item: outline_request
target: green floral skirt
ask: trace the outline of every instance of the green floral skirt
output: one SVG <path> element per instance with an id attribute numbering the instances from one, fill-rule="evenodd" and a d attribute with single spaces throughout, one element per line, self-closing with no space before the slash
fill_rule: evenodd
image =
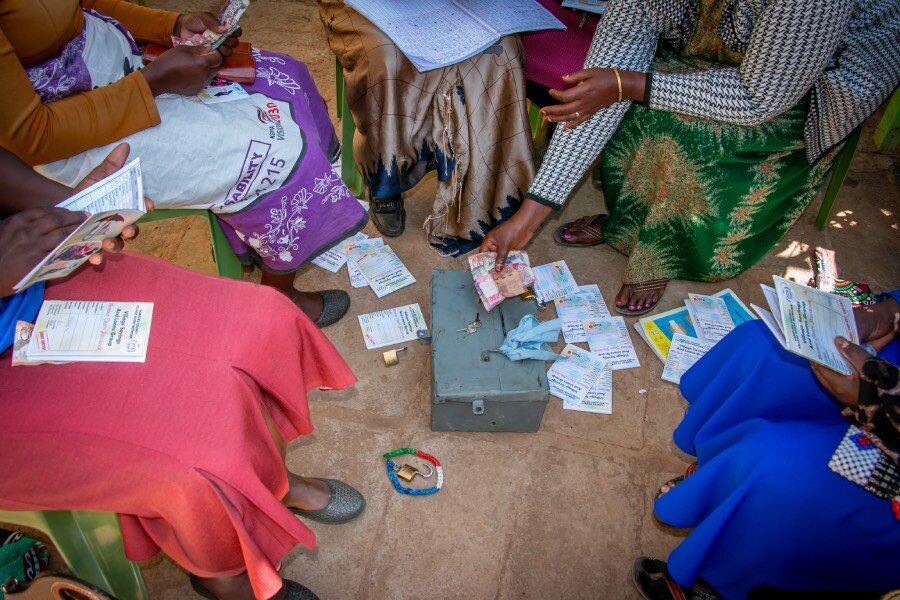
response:
<path id="1" fill-rule="evenodd" d="M 630 257 L 623 282 L 631 285 L 658 279 L 714 281 L 732 278 L 756 263 L 780 241 L 815 195 L 832 162 L 834 149 L 812 166 L 806 161 L 803 131 L 807 114 L 808 98 L 774 120 L 760 126 L 746 127 L 650 109 L 634 103 L 604 150 L 602 162 L 603 190 L 610 215 L 603 228 L 604 241 Z M 687 72 L 710 64 L 662 50 L 653 69 L 657 70 Z"/>

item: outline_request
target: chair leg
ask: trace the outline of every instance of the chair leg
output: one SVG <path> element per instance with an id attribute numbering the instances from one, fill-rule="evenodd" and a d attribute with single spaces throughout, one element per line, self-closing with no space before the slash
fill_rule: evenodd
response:
<path id="1" fill-rule="evenodd" d="M 892 96 L 879 123 L 876 127 L 874 134 L 874 139 L 876 147 L 883 151 L 893 151 L 900 143 L 900 91 L 895 91 Z"/>
<path id="2" fill-rule="evenodd" d="M 845 179 L 855 154 L 861 133 L 861 126 L 851 134 L 840 151 L 834 165 L 828 186 L 815 222 L 815 226 L 819 231 L 823 230 Z"/>
<path id="3" fill-rule="evenodd" d="M 342 70 L 342 66 L 339 61 L 335 58 L 335 71 L 336 93 L 336 113 L 339 120 L 343 118 L 343 106 L 345 87 Z"/>
<path id="4" fill-rule="evenodd" d="M 362 176 L 357 168 L 353 152 L 353 139 L 355 131 L 355 126 L 349 108 L 343 85 L 343 78 L 341 78 L 339 101 L 340 105 L 339 113 L 341 116 L 341 176 L 345 184 L 353 195 L 358 198 L 364 198 L 366 188 Z M 340 64 L 337 69 L 340 70 Z"/>
<path id="5" fill-rule="evenodd" d="M 216 265 L 217 271 L 220 276 L 236 280 L 241 280 L 243 273 L 243 267 L 240 261 L 234 253 L 230 243 L 222 230 L 217 217 L 212 211 L 207 211 L 207 217 L 210 229 L 210 234 L 213 254 Z"/>
<path id="6" fill-rule="evenodd" d="M 118 517 L 113 513 L 82 511 L 36 511 L 38 512 L 3 513 L 12 523 L 37 529 L 45 533 L 72 571 L 75 576 L 107 591 L 119 600 L 150 600 L 138 565 L 125 557 Z"/>

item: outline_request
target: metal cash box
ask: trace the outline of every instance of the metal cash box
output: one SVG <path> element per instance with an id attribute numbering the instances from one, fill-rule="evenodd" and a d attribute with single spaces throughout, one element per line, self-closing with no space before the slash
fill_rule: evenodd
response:
<path id="1" fill-rule="evenodd" d="M 507 331 L 515 328 L 526 314 L 536 315 L 536 303 L 514 298 L 507 299 L 488 314 L 480 302 L 470 271 L 436 270 L 431 275 L 432 395 L 431 428 L 436 431 L 489 431 L 534 432 L 538 430 L 549 396 L 549 391 L 544 360 L 512 361 L 495 351 L 502 344 Z M 469 334 L 457 331 L 475 320 L 477 314 L 482 324 L 476 332 Z"/>

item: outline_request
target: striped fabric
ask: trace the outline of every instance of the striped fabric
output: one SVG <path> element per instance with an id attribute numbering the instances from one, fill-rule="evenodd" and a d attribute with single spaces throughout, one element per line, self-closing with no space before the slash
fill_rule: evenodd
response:
<path id="1" fill-rule="evenodd" d="M 785 112 L 812 91 L 805 131 L 807 158 L 811 164 L 865 120 L 900 83 L 900 0 L 729 0 L 717 30 L 729 48 L 745 53 L 742 65 L 683 73 L 652 73 L 649 102 L 651 108 L 749 126 L 761 124 Z M 616 68 L 644 72 L 648 71 L 660 39 L 681 49 L 692 35 L 698 0 L 611 0 L 596 33 L 584 67 Z M 571 131 L 558 127 L 539 171 L 529 191 L 531 199 L 559 209 L 613 134 L 631 102 L 623 101 L 597 112 L 591 119 Z"/>

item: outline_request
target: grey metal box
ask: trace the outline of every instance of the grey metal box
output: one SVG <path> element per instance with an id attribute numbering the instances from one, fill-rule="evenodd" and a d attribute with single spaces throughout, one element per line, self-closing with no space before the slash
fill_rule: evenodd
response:
<path id="1" fill-rule="evenodd" d="M 480 303 L 470 271 L 436 270 L 431 275 L 432 393 L 431 429 L 437 431 L 491 431 L 534 432 L 538 430 L 549 396 L 549 391 L 544 360 L 511 361 L 499 352 L 487 352 L 500 347 L 508 330 L 514 329 L 525 314 L 536 314 L 536 303 L 514 298 L 508 299 L 488 313 Z M 477 313 L 483 325 L 473 335 L 457 332 L 475 319 Z"/>

